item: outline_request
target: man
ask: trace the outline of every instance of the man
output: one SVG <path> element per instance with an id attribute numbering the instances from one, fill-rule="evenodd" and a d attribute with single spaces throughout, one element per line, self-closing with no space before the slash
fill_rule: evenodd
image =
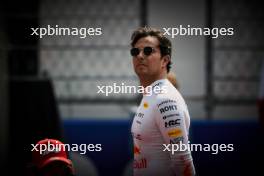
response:
<path id="1" fill-rule="evenodd" d="M 132 126 L 132 131 L 134 146 L 134 159 L 133 168 L 135 176 L 170 176 L 174 175 L 179 176 L 190 176 L 195 175 L 195 170 L 193 165 L 191 153 L 189 150 L 179 151 L 171 151 L 173 145 L 184 144 L 188 144 L 188 133 L 190 122 L 188 110 L 183 98 L 177 90 L 166 78 L 171 66 L 171 42 L 163 35 L 161 31 L 155 29 L 144 27 L 146 28 L 140 28 L 133 33 L 131 39 L 131 54 L 133 58 L 133 62 L 134 70 L 138 76 L 141 84 L 145 89 L 142 100 L 135 115 Z"/>

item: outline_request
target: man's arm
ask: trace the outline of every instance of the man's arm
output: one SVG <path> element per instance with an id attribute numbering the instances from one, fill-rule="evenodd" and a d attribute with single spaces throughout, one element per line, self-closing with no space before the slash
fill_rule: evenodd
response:
<path id="1" fill-rule="evenodd" d="M 169 152 L 171 159 L 171 165 L 172 169 L 176 176 L 191 176 L 195 175 L 195 171 L 191 154 L 190 150 L 186 149 L 188 145 L 188 131 L 185 118 L 190 118 L 186 116 L 184 105 L 177 104 L 176 100 L 170 99 L 161 99 L 157 105 L 157 112 L 156 121 L 164 139 L 165 145 L 170 147 L 170 151 L 163 151 L 165 152 Z M 185 149 L 181 150 L 179 149 L 180 145 L 185 146 Z"/>

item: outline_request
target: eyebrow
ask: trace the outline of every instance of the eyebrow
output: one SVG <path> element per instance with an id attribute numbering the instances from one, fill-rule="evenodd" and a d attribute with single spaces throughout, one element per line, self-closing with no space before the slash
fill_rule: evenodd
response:
<path id="1" fill-rule="evenodd" d="M 159 48 L 159 45 L 157 46 L 146 45 L 142 47 L 138 47 L 134 46 L 134 48 L 141 48 L 150 47 L 155 48 Z"/>

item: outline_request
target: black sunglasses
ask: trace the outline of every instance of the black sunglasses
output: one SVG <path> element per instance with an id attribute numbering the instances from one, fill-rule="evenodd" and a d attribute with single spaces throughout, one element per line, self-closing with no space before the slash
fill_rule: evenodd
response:
<path id="1" fill-rule="evenodd" d="M 143 52 L 145 56 L 147 56 L 151 55 L 152 52 L 154 52 L 154 48 L 147 46 L 143 48 Z M 141 49 L 137 48 L 132 48 L 130 51 L 131 56 L 136 57 L 138 55 L 139 55 Z"/>

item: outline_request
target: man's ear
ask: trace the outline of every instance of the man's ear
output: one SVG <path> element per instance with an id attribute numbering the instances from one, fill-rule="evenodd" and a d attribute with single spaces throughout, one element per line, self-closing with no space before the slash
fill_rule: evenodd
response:
<path id="1" fill-rule="evenodd" d="M 161 58 L 164 60 L 162 64 L 163 67 L 166 67 L 170 60 L 170 56 L 168 55 L 166 55 Z"/>

